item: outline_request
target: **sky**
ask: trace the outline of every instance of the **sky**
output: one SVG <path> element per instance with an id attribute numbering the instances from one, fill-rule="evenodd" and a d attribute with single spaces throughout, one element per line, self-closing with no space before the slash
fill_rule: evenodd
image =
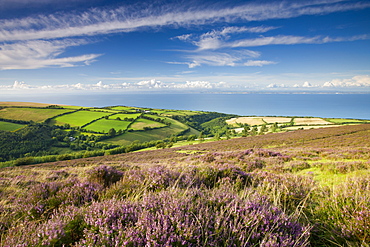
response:
<path id="1" fill-rule="evenodd" d="M 0 90 L 4 93 L 19 92 L 78 91 L 123 91 L 211 91 L 310 91 L 370 92 L 370 1 L 339 0 L 233 1 L 168 0 L 148 1 L 88 0 L 0 0 Z"/>

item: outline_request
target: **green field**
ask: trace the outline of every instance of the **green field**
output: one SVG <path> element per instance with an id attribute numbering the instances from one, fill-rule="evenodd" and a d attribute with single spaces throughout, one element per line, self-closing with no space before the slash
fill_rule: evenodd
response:
<path id="1" fill-rule="evenodd" d="M 141 119 L 137 119 L 131 126 L 130 129 L 137 130 L 142 130 L 146 127 L 155 128 L 165 127 L 166 125 L 162 123 L 156 122 L 151 120 L 145 119 L 139 118 Z"/>
<path id="2" fill-rule="evenodd" d="M 108 118 L 111 119 L 116 119 L 118 116 L 122 121 L 125 118 L 133 118 L 135 119 L 141 115 L 141 113 L 133 113 L 123 114 L 120 113 L 113 115 Z"/>
<path id="3" fill-rule="evenodd" d="M 25 125 L 13 123 L 8 122 L 0 121 L 0 130 L 7 131 L 13 131 L 23 127 Z"/>
<path id="4" fill-rule="evenodd" d="M 112 128 L 113 128 L 118 131 L 119 130 L 126 130 L 129 125 L 132 122 L 115 120 L 100 119 L 100 120 L 94 122 L 84 127 L 84 129 L 99 132 L 103 132 L 108 133 L 108 131 Z"/>
<path id="5" fill-rule="evenodd" d="M 0 110 L 0 118 L 9 119 L 28 121 L 41 122 L 45 121 L 47 119 L 60 114 L 68 112 L 69 112 L 73 111 L 69 109 L 59 109 L 29 108 L 5 108 Z"/>
<path id="6" fill-rule="evenodd" d="M 183 110 L 177 110 L 179 111 L 171 110 L 153 110 L 150 112 L 156 113 L 160 115 L 169 116 L 188 116 L 195 115 L 199 114 L 199 112 Z"/>
<path id="7" fill-rule="evenodd" d="M 110 113 L 105 112 L 85 111 L 78 111 L 73 113 L 64 115 L 59 117 L 55 118 L 55 124 L 60 125 L 69 124 L 72 126 L 81 126 L 86 124 L 94 120 L 105 116 L 110 115 Z"/>
<path id="8" fill-rule="evenodd" d="M 370 123 L 370 121 L 368 120 L 351 119 L 342 119 L 330 118 L 326 118 L 324 119 L 330 122 L 338 124 L 351 123 L 357 123 L 355 124 L 364 123 Z"/>
<path id="9" fill-rule="evenodd" d="M 136 110 L 137 108 L 132 107 L 120 106 L 117 106 L 109 108 L 116 111 L 125 111 L 132 112 L 136 112 Z"/>

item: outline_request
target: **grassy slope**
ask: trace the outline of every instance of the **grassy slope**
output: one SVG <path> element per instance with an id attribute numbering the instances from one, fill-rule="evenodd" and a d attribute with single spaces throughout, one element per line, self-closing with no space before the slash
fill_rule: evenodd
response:
<path id="1" fill-rule="evenodd" d="M 23 127 L 24 125 L 25 127 L 25 125 L 13 123 L 8 122 L 0 121 L 0 130 L 7 131 L 13 131 Z"/>

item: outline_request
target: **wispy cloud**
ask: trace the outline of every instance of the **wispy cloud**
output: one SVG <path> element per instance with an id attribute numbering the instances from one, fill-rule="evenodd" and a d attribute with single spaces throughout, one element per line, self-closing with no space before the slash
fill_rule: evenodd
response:
<path id="1" fill-rule="evenodd" d="M 370 2 L 358 2 L 354 3 L 340 0 L 313 0 L 309 1 L 290 1 L 267 3 L 252 3 L 230 6 L 220 3 L 216 4 L 192 6 L 191 4 L 153 5 L 146 6 L 139 4 L 109 9 L 105 8 L 94 8 L 84 12 L 59 13 L 14 19 L 0 20 L 0 69 L 31 69 L 49 67 L 69 67 L 81 64 L 89 64 L 98 58 L 101 54 L 85 54 L 77 56 L 61 57 L 67 47 L 87 44 L 87 40 L 77 39 L 80 37 L 93 36 L 117 33 L 127 33 L 150 28 L 154 29 L 166 27 L 188 27 L 192 25 L 199 25 L 221 23 L 228 25 L 241 21 L 259 21 L 275 19 L 291 18 L 304 15 L 318 15 L 360 9 L 369 8 Z M 322 43 L 359 40 L 369 38 L 365 36 L 355 36 L 347 38 L 284 36 L 263 37 L 229 41 L 231 35 L 239 33 L 264 33 L 277 28 L 268 26 L 239 27 L 230 26 L 219 30 L 214 30 L 197 37 L 189 34 L 176 37 L 184 41 L 190 41 L 201 51 L 228 48 L 249 47 L 276 44 Z M 223 51 L 218 53 L 210 54 L 201 53 L 187 57 L 188 61 L 184 62 L 191 68 L 206 64 L 216 66 L 260 66 L 275 63 L 270 61 L 245 61 L 246 57 L 253 58 L 259 57 L 250 54 L 246 56 L 237 55 Z M 37 1 L 50 3 L 52 0 L 39 0 Z M 33 2 L 26 0 L 16 0 L 23 2 Z"/>
<path id="2" fill-rule="evenodd" d="M 131 32 L 143 28 L 151 27 L 155 28 L 159 27 L 175 25 L 182 26 L 220 22 L 226 22 L 231 23 L 237 20 L 244 20 L 251 21 L 284 18 L 290 18 L 305 15 L 316 15 L 357 9 L 370 8 L 370 3 L 365 2 L 349 3 L 344 3 L 340 1 L 304 1 L 304 3 L 286 2 L 280 3 L 248 4 L 232 7 L 226 7 L 217 9 L 213 6 L 197 6 L 193 7 L 176 5 L 163 7 L 155 7 L 149 6 L 145 8 L 137 9 L 126 7 L 122 7 L 109 10 L 96 8 L 79 14 L 68 14 L 62 13 L 42 16 L 0 21 L 0 41 L 14 41 L 29 40 L 62 38 L 122 32 Z"/>
<path id="3" fill-rule="evenodd" d="M 91 64 L 96 58 L 100 56 L 99 54 L 87 54 L 79 56 L 67 57 L 59 57 L 67 47 L 82 45 L 88 43 L 84 40 L 72 40 L 68 39 L 64 40 L 45 41 L 39 40 L 20 42 L 0 45 L 0 70 L 23 69 L 33 69 L 47 67 L 72 67 L 81 64 Z"/>
<path id="4" fill-rule="evenodd" d="M 283 45 L 304 44 L 320 44 L 334 42 L 354 41 L 357 40 L 364 40 L 370 38 L 366 35 L 363 35 L 347 37 L 327 37 L 317 36 L 311 37 L 278 35 L 280 36 L 262 37 L 251 39 L 247 39 L 239 40 L 232 42 L 220 44 L 220 47 L 253 47 L 269 45 Z"/>

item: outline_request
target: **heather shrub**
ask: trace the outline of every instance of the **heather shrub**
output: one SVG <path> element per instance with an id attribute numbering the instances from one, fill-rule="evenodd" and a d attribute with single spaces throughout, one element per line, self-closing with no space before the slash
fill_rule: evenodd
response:
<path id="1" fill-rule="evenodd" d="M 60 180 L 65 179 L 71 175 L 66 171 L 64 170 L 57 170 L 59 171 L 54 171 L 50 172 L 50 174 L 46 179 L 50 181 Z"/>
<path id="2" fill-rule="evenodd" d="M 101 185 L 95 183 L 85 182 L 80 182 L 77 178 L 63 182 L 48 182 L 40 183 L 30 187 L 23 195 L 16 199 L 14 211 L 17 212 L 18 217 L 25 217 L 32 219 L 37 219 L 46 218 L 56 209 L 63 206 L 71 205 L 80 206 L 97 199 L 99 193 L 102 189 Z"/>
<path id="3" fill-rule="evenodd" d="M 264 195 L 277 205 L 279 205 L 287 211 L 292 213 L 301 207 L 308 201 L 312 201 L 313 199 L 311 193 L 316 187 L 314 181 L 312 177 L 296 175 L 287 173 L 285 174 L 278 174 L 267 172 L 252 173 L 254 186 L 255 186 L 257 191 Z"/>
<path id="4" fill-rule="evenodd" d="M 116 169 L 116 168 L 109 166 L 102 165 L 97 167 L 96 167 L 88 171 L 87 172 L 87 177 L 88 181 L 101 184 L 105 187 L 108 187 L 121 179 L 123 175 L 123 172 Z"/>
<path id="5" fill-rule="evenodd" d="M 56 211 L 49 217 L 51 218 L 39 222 L 26 220 L 21 222 L 8 230 L 7 234 L 1 241 L 2 246 L 68 246 L 77 242 L 83 235 L 83 231 L 85 224 L 83 220 L 82 211 L 75 207 L 67 207 L 60 211 Z"/>
<path id="6" fill-rule="evenodd" d="M 103 202 L 95 202 L 86 210 L 90 214 L 85 214 L 84 219 L 86 226 L 83 237 L 77 245 L 91 246 L 210 246 L 307 246 L 310 233 L 310 228 L 301 224 L 278 208 L 273 206 L 270 202 L 260 195 L 251 193 L 244 197 L 240 197 L 234 193 L 232 186 L 224 183 L 216 189 L 208 190 L 201 190 L 196 188 L 183 190 L 179 189 L 164 190 L 157 193 L 150 193 L 144 196 L 138 201 L 119 200 L 115 199 Z"/>
<path id="7" fill-rule="evenodd" d="M 204 186 L 208 188 L 212 188 L 216 186 L 220 180 L 224 178 L 228 178 L 233 181 L 237 181 L 241 185 L 247 185 L 251 180 L 250 175 L 246 173 L 238 167 L 234 165 L 225 163 L 226 164 L 219 164 L 212 166 L 205 166 L 199 167 L 196 171 L 195 177 L 197 180 L 200 186 Z"/>
<path id="8" fill-rule="evenodd" d="M 318 201 L 319 205 L 315 209 L 313 213 L 318 229 L 315 234 L 317 238 L 323 239 L 327 242 L 333 242 L 341 246 L 366 246 L 370 241 L 370 176 L 365 177 L 350 178 L 344 183 L 336 186 L 332 188 L 328 188 L 319 195 Z"/>
<path id="9" fill-rule="evenodd" d="M 297 172 L 302 170 L 307 169 L 311 167 L 310 164 L 304 161 L 292 161 L 284 168 L 287 169 L 291 172 Z"/>

